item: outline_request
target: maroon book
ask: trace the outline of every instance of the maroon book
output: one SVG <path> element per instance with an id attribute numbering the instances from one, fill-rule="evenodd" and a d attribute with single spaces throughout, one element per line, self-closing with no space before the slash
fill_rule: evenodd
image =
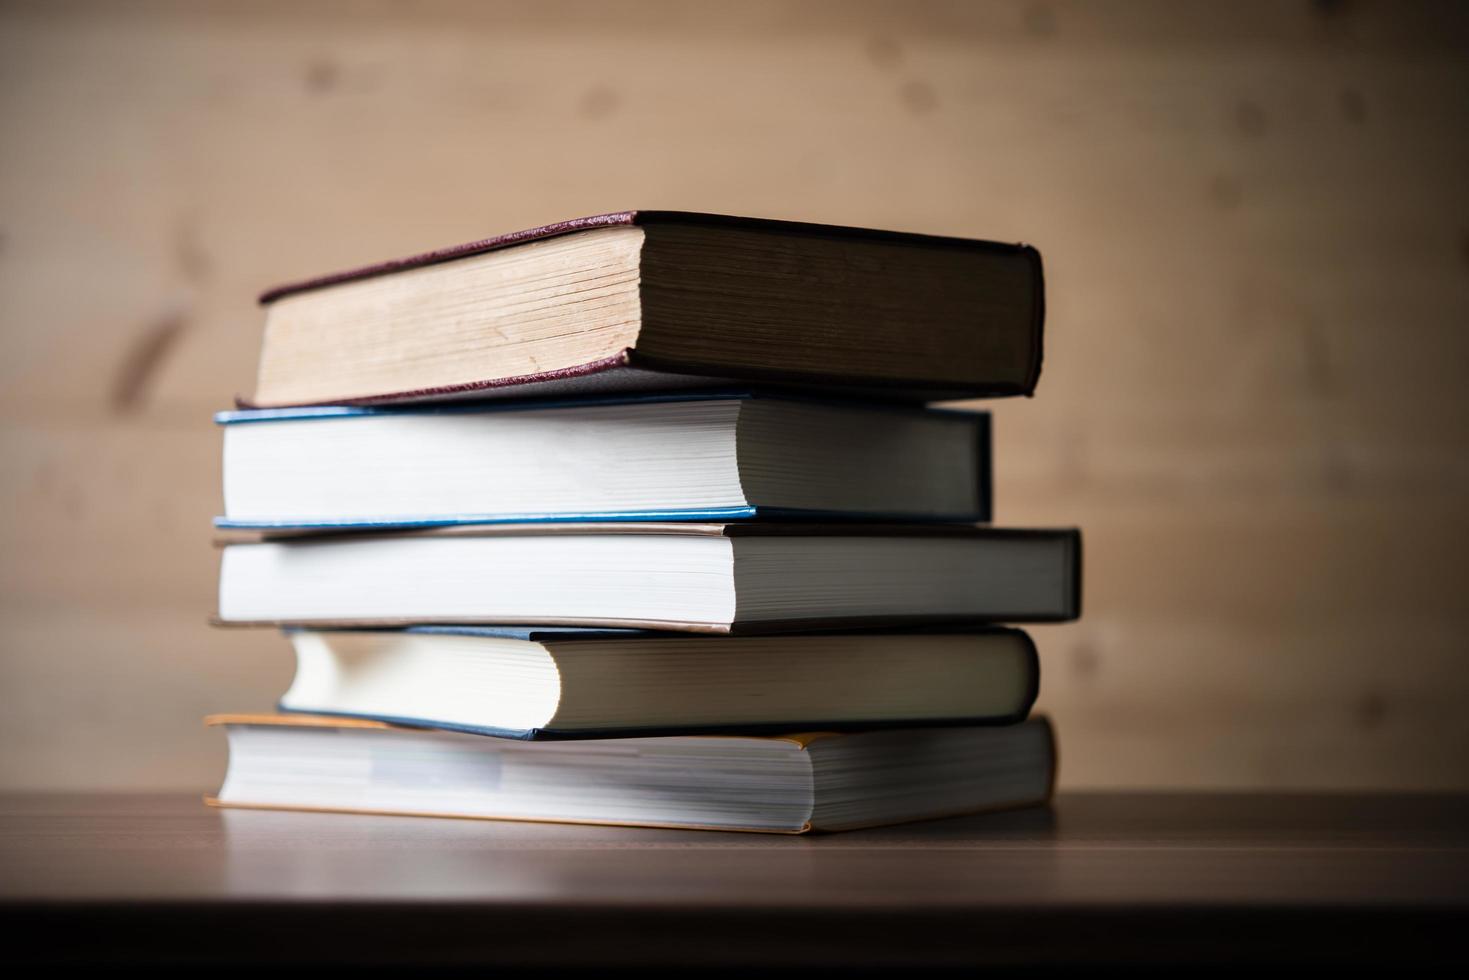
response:
<path id="1" fill-rule="evenodd" d="M 356 404 L 460 398 L 572 396 L 704 389 L 811 389 L 840 394 L 918 401 L 1033 394 L 1042 362 L 1043 280 L 1039 253 L 1029 245 L 685 212 L 626 211 L 566 221 L 280 286 L 261 295 L 268 317 L 257 392 L 245 405 Z"/>

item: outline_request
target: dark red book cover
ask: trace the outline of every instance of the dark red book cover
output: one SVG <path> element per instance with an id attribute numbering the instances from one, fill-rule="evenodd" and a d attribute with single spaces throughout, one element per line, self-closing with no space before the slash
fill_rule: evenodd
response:
<path id="1" fill-rule="evenodd" d="M 742 369 L 736 374 L 717 366 L 660 360 L 632 348 L 586 363 L 523 375 L 478 379 L 459 384 L 339 399 L 331 403 L 366 404 L 490 398 L 534 399 L 618 395 L 661 391 L 818 389 L 838 396 L 903 401 L 933 401 L 1032 394 L 1039 377 L 1043 353 L 1044 294 L 1042 265 L 1038 251 L 1029 245 L 842 226 L 681 211 L 631 210 L 577 218 L 279 285 L 263 292 L 258 299 L 263 306 L 285 297 L 602 227 L 678 224 L 733 228 L 829 238 L 833 237 L 934 248 L 1024 256 L 1033 266 L 1034 351 L 1030 372 L 1024 383 L 1004 382 L 972 384 L 923 379 L 854 379 L 839 374 L 825 375 L 786 371 L 777 366 L 759 370 Z M 249 399 L 237 398 L 240 407 L 255 407 Z"/>

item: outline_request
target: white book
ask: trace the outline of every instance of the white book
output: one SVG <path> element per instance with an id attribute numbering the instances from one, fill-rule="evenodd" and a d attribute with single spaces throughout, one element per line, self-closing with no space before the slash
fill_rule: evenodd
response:
<path id="1" fill-rule="evenodd" d="M 223 549 L 218 614 L 221 622 L 302 625 L 510 624 L 632 627 L 717 632 L 988 621 L 1023 622 L 1068 620 L 1078 616 L 1080 604 L 1080 539 L 1078 531 L 1019 530 L 939 525 L 790 525 L 777 523 L 665 524 L 612 523 L 500 525 L 393 533 L 319 535 L 231 544 Z"/>
<path id="2" fill-rule="evenodd" d="M 841 830 L 1046 803 L 1055 777 L 1051 728 L 1042 718 L 1013 726 L 921 729 L 769 737 L 699 736 L 525 742 L 460 733 L 392 727 L 373 722 L 298 716 L 240 716 L 213 717 L 209 723 L 227 727 L 230 751 L 228 774 L 213 803 L 229 806 L 794 833 Z"/>
<path id="3" fill-rule="evenodd" d="M 1039 670 L 1034 645 L 1021 630 L 903 633 L 877 631 L 763 636 L 724 636 L 616 630 L 528 629 L 462 626 L 370 631 L 291 631 L 298 672 L 279 704 L 286 711 L 347 716 L 528 739 L 737 730 L 741 732 L 1016 722 L 1027 715 L 1038 690 Z"/>
<path id="4" fill-rule="evenodd" d="M 524 404 L 401 408 L 326 408 L 225 412 L 215 416 L 224 433 L 224 528 L 320 528 L 445 525 L 543 520 L 713 519 L 803 515 L 829 515 L 979 522 L 990 518 L 989 415 L 865 403 L 813 402 L 767 396 L 687 396 L 551 405 Z"/>

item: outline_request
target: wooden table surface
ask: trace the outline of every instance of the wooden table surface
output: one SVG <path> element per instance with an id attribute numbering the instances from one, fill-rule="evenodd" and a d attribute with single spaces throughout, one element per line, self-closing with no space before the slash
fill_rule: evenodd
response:
<path id="1" fill-rule="evenodd" d="M 1466 958 L 1455 936 L 1469 925 L 1469 798 L 1428 796 L 1063 794 L 1051 808 L 825 836 L 799 837 L 213 809 L 186 795 L 0 796 L 0 906 L 18 959 L 73 961 L 159 960 L 184 965 L 271 963 L 287 960 L 560 967 L 818 964 L 857 966 L 1281 961 L 1406 962 Z"/>

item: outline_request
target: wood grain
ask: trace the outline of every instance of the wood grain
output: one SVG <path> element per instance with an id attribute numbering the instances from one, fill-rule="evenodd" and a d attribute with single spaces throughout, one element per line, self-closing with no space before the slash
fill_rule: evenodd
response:
<path id="1" fill-rule="evenodd" d="M 267 709 L 288 675 L 286 646 L 269 634 L 207 632 L 215 575 L 206 519 L 217 510 L 217 439 L 207 415 L 252 388 L 262 317 L 252 298 L 269 284 L 574 216 L 630 207 L 706 210 L 1033 242 L 1044 252 L 1049 289 L 1047 357 L 1037 398 L 997 405 L 997 518 L 1008 524 L 1079 524 L 1088 532 L 1086 617 L 1078 626 L 1038 630 L 1045 670 L 1042 704 L 1059 725 L 1063 786 L 1469 788 L 1460 746 L 1469 741 L 1462 556 L 1469 541 L 1469 409 L 1461 377 L 1469 356 L 1469 16 L 1462 5 L 1433 3 L 749 3 L 714 7 L 564 1 L 540 4 L 10 4 L 0 16 L 0 340 L 0 784 L 41 788 L 207 786 L 221 770 L 220 747 L 197 726 L 203 712 Z"/>
<path id="2" fill-rule="evenodd" d="M 1283 961 L 1405 964 L 1464 959 L 1459 933 L 1469 915 L 1469 798 L 1440 796 L 1063 794 L 1054 807 L 807 838 L 727 833 L 213 809 L 186 795 L 8 795 L 0 797 L 0 905 L 13 930 L 12 960 L 169 960 L 179 963 L 310 961 L 534 964 L 540 966 L 852 964 L 930 965 Z"/>

